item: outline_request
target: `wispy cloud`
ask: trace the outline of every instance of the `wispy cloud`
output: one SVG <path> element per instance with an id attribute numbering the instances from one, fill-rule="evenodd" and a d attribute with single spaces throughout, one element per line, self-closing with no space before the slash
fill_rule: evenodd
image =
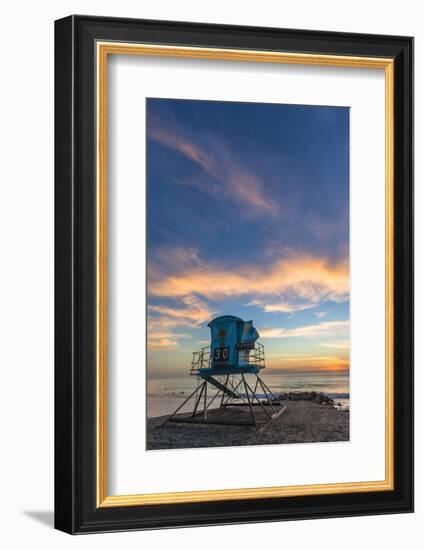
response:
<path id="1" fill-rule="evenodd" d="M 283 328 L 269 328 L 265 327 L 258 330 L 262 338 L 276 338 L 280 339 L 282 338 L 311 337 L 329 335 L 335 335 L 346 334 L 349 329 L 349 320 L 344 320 L 340 321 L 330 321 L 307 325 L 289 329 Z"/>
<path id="2" fill-rule="evenodd" d="M 318 311 L 320 312 L 316 312 L 313 314 L 319 318 L 322 318 L 326 316 L 327 314 L 328 316 L 328 312 L 326 311 Z"/>
<path id="3" fill-rule="evenodd" d="M 340 341 L 336 341 L 326 342 L 320 343 L 321 348 L 322 347 L 339 350 L 345 350 L 349 349 L 349 341 L 347 340 L 342 340 Z"/>
<path id="4" fill-rule="evenodd" d="M 147 318 L 147 347 L 149 351 L 154 350 L 174 350 L 179 349 L 179 341 L 189 336 L 186 330 L 192 326 L 191 322 L 160 315 L 158 316 L 153 316 L 149 314 Z M 185 333 L 180 331 L 186 329 Z"/>
<path id="5" fill-rule="evenodd" d="M 175 325 L 189 326 L 202 324 L 210 320 L 213 313 L 209 307 L 203 302 L 194 296 L 184 296 L 182 300 L 183 305 L 168 306 L 158 305 L 148 305 L 149 311 L 160 315 L 162 319 L 167 320 L 168 326 Z"/>
<path id="6" fill-rule="evenodd" d="M 179 153 L 198 165 L 208 176 L 214 180 L 215 184 L 197 179 L 189 183 L 206 193 L 227 197 L 250 208 L 268 215 L 275 215 L 278 211 L 277 205 L 272 198 L 265 195 L 263 182 L 258 176 L 233 160 L 221 144 L 211 140 L 208 152 L 177 128 L 177 125 L 167 126 L 161 121 L 152 117 L 148 129 L 148 137 Z"/>
<path id="7" fill-rule="evenodd" d="M 186 296 L 181 299 L 179 303 L 172 306 L 156 305 L 148 304 L 148 312 L 149 310 L 147 338 L 149 350 L 158 349 L 171 350 L 178 349 L 180 340 L 189 337 L 187 332 L 181 334 L 180 329 L 191 329 L 204 324 L 212 318 L 213 312 L 204 302 L 194 296 Z"/>
<path id="8" fill-rule="evenodd" d="M 286 300 L 280 301 L 282 296 L 289 295 L 294 303 L 318 304 L 321 300 L 329 300 L 340 302 L 347 300 L 349 292 L 349 276 L 347 260 L 332 262 L 317 256 L 296 254 L 278 260 L 266 267 L 256 264 L 227 268 L 206 261 L 190 267 L 185 266 L 180 270 L 174 263 L 172 275 L 168 275 L 152 266 L 149 272 L 149 294 L 153 296 L 177 298 L 193 295 L 201 296 L 207 299 L 223 300 L 229 297 L 252 296 L 257 302 L 261 302 L 264 309 L 268 306 L 268 311 L 277 310 L 279 305 L 287 311 L 289 307 Z"/>
<path id="9" fill-rule="evenodd" d="M 170 127 L 166 127 L 161 121 L 156 118 L 152 118 L 148 127 L 148 137 L 168 147 L 177 151 L 202 167 L 207 172 L 213 172 L 215 164 L 213 158 L 187 139 L 182 136 L 182 134 L 175 129 Z"/>
<path id="10" fill-rule="evenodd" d="M 176 335 L 172 333 L 150 333 L 148 340 L 148 351 L 159 350 L 175 350 L 179 349 L 179 344 Z"/>
<path id="11" fill-rule="evenodd" d="M 293 302 L 287 299 L 285 300 L 281 300 L 274 302 L 269 302 L 262 300 L 254 300 L 248 303 L 248 305 L 253 305 L 260 306 L 265 312 L 270 313 L 295 313 L 301 311 L 307 310 L 316 307 L 319 303 L 319 299 L 313 300 L 308 301 L 300 303 Z"/>

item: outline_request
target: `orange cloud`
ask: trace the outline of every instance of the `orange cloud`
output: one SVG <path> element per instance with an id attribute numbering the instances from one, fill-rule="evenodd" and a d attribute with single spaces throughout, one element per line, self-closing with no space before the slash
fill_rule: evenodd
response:
<path id="1" fill-rule="evenodd" d="M 153 305 L 148 305 L 148 311 L 154 313 L 154 316 L 149 315 L 148 320 L 147 341 L 149 350 L 158 349 L 165 349 L 174 350 L 178 348 L 180 340 L 187 337 L 189 335 L 178 332 L 182 327 L 191 328 L 204 324 L 212 318 L 213 313 L 204 302 L 193 296 L 186 296 L 181 299 L 182 305 L 169 306 Z"/>
<path id="2" fill-rule="evenodd" d="M 213 314 L 212 310 L 203 302 L 194 296 L 186 296 L 182 298 L 183 306 L 173 306 L 173 307 L 157 305 L 148 305 L 148 310 L 162 316 L 162 322 L 168 323 L 167 327 L 173 325 L 175 326 L 180 325 L 184 326 L 199 325 L 207 322 L 212 318 Z"/>
<path id="3" fill-rule="evenodd" d="M 209 321 L 211 318 L 211 314 L 207 311 L 201 311 L 193 309 L 185 308 L 175 308 L 163 306 L 159 306 L 149 305 L 148 308 L 151 311 L 172 318 L 192 321 L 196 324 L 200 324 Z"/>
<path id="4" fill-rule="evenodd" d="M 169 338 L 161 338 L 155 335 L 148 338 L 148 347 L 149 351 L 156 350 L 177 350 L 179 347 L 178 342 L 173 337 Z"/>
<path id="5" fill-rule="evenodd" d="M 206 182 L 197 180 L 192 184 L 205 193 L 228 197 L 239 203 L 243 203 L 254 210 L 273 215 L 277 214 L 278 209 L 276 203 L 264 194 L 262 181 L 254 174 L 230 159 L 227 152 L 216 144 L 211 144 L 211 152 L 206 152 L 197 144 L 192 143 L 188 138 L 184 136 L 175 128 L 166 127 L 157 120 L 153 120 L 149 126 L 148 131 L 148 136 L 171 149 L 175 150 L 200 166 L 219 185 L 211 185 Z"/>
<path id="6" fill-rule="evenodd" d="M 179 348 L 179 344 L 178 340 L 187 336 L 186 334 L 179 333 L 174 330 L 175 326 L 167 322 L 167 320 L 162 318 L 153 318 L 149 316 L 147 320 L 147 346 L 148 350 L 175 350 Z"/>
<path id="7" fill-rule="evenodd" d="M 230 270 L 220 266 L 209 263 L 205 263 L 184 269 L 172 275 L 161 274 L 152 268 L 149 273 L 149 295 L 156 296 L 178 298 L 195 294 L 210 299 L 221 299 L 231 296 L 237 296 L 252 295 L 262 302 L 264 308 L 278 302 L 269 299 L 276 296 L 281 296 L 287 293 L 303 301 L 317 304 L 324 299 L 340 302 L 347 300 L 349 293 L 349 268 L 347 260 L 332 263 L 325 258 L 306 255 L 293 255 L 279 260 L 268 266 L 262 266 L 258 263 L 251 265 L 243 265 Z"/>
<path id="8" fill-rule="evenodd" d="M 148 350 L 175 350 L 179 348 L 179 340 L 187 336 L 187 334 L 176 332 L 176 329 L 181 328 L 181 326 L 191 326 L 190 322 L 180 322 L 180 320 L 167 317 L 154 317 L 148 316 L 147 321 L 147 346 Z"/>

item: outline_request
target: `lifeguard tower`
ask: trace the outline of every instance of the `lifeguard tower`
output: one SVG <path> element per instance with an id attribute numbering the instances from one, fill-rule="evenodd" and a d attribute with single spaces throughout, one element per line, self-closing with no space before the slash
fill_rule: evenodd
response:
<path id="1" fill-rule="evenodd" d="M 274 418 L 280 415 L 285 409 L 259 375 L 261 369 L 265 368 L 264 345 L 258 342 L 259 334 L 250 321 L 244 321 L 238 317 L 224 314 L 208 323 L 211 333 L 211 345 L 193 353 L 190 375 L 195 376 L 197 380 L 197 387 L 164 422 L 199 422 L 214 424 L 249 425 L 261 428 Z M 224 414 L 228 407 L 234 407 L 234 414 Z M 188 408 L 191 402 L 189 413 L 176 415 L 178 412 Z M 247 408 L 248 415 L 242 413 L 242 407 Z"/>

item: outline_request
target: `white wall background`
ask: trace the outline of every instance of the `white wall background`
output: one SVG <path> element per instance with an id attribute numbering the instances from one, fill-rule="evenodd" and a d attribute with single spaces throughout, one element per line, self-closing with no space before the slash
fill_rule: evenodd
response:
<path id="1" fill-rule="evenodd" d="M 53 484 L 53 20 L 74 13 L 211 22 L 344 31 L 414 35 L 416 39 L 416 247 L 416 282 L 424 280 L 424 267 L 423 164 L 421 152 L 424 148 L 423 121 L 424 73 L 424 30 L 420 2 L 411 0 L 376 2 L 360 0 L 354 2 L 301 0 L 295 2 L 249 1 L 245 0 L 202 2 L 198 0 L 158 0 L 147 3 L 126 0 L 42 1 L 17 1 L 2 5 L 0 85 L 0 366 L 2 377 L 0 387 L 0 543 L 3 548 L 112 548 L 118 545 L 122 548 L 179 546 L 213 548 L 225 541 L 226 546 L 242 544 L 246 548 L 270 546 L 301 549 L 335 547 L 347 549 L 382 547 L 386 549 L 420 548 L 424 516 L 424 478 L 422 465 L 424 456 L 424 410 L 420 388 L 424 385 L 423 360 L 424 301 L 423 284 L 416 287 L 416 464 L 416 514 L 294 522 L 72 537 L 52 530 Z"/>

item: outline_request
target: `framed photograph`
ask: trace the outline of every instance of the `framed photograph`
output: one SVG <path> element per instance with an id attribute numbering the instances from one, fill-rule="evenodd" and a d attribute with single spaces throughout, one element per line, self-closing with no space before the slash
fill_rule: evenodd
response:
<path id="1" fill-rule="evenodd" d="M 405 512 L 413 511 L 413 38 L 403 37 L 76 16 L 69 16 L 55 25 L 55 526 L 71 534 L 112 531 Z"/>

